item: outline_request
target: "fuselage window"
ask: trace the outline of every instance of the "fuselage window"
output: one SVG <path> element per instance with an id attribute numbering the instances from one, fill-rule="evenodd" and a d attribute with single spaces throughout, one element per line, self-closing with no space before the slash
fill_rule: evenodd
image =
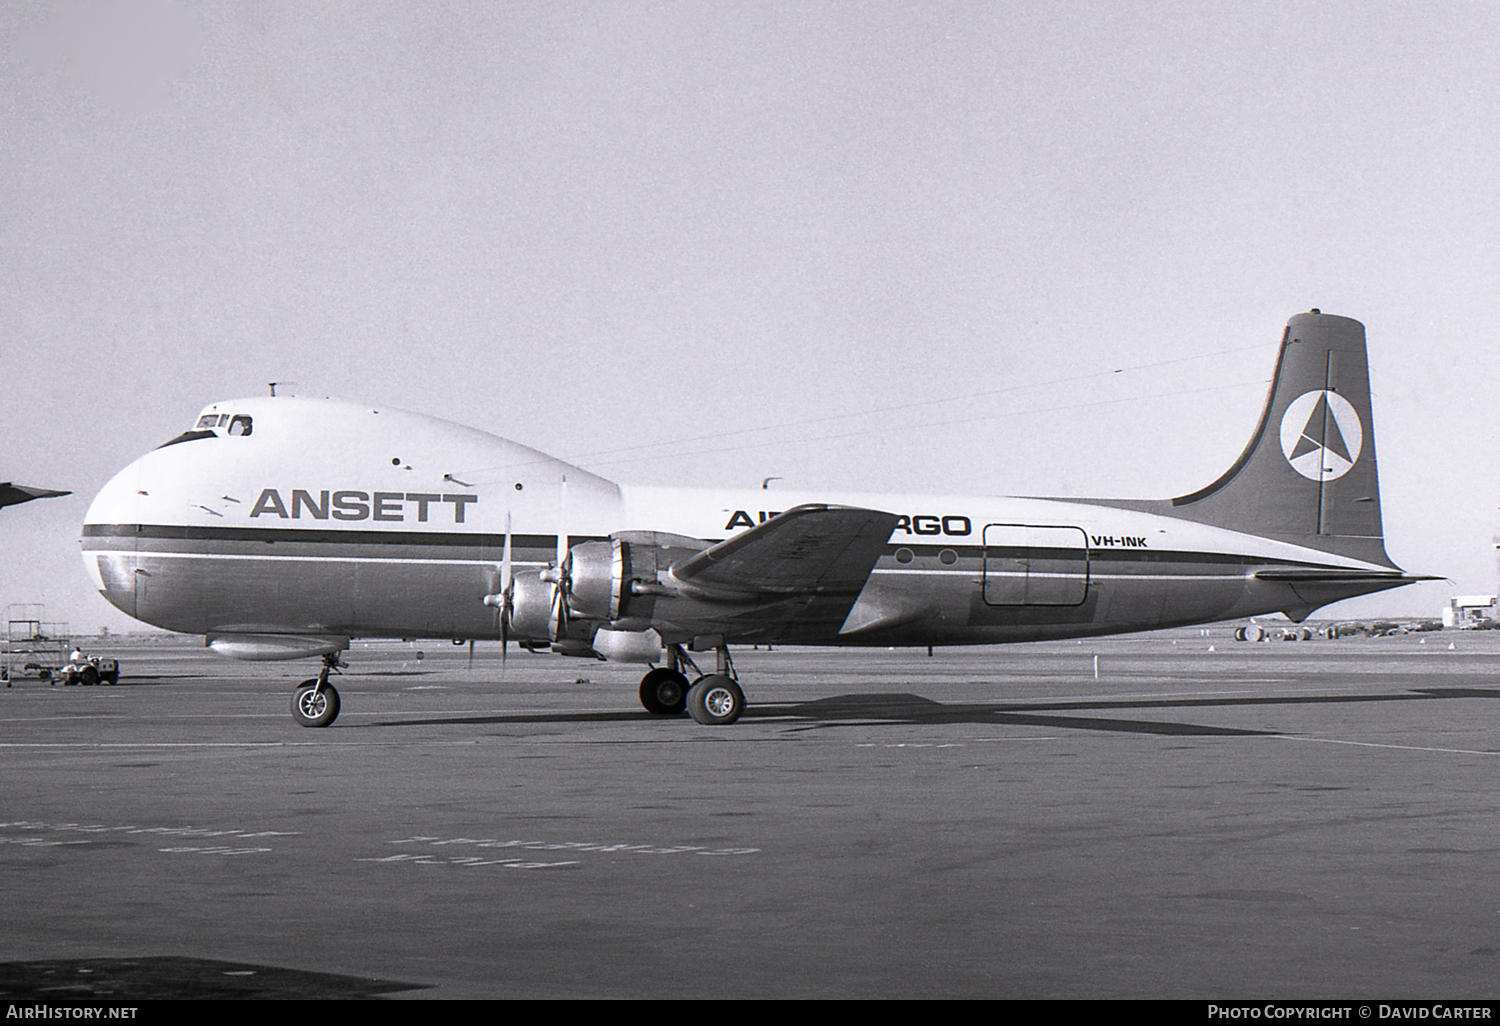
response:
<path id="1" fill-rule="evenodd" d="M 247 436 L 252 433 L 253 425 L 251 415 L 235 415 L 230 419 L 227 433 L 231 436 Z"/>

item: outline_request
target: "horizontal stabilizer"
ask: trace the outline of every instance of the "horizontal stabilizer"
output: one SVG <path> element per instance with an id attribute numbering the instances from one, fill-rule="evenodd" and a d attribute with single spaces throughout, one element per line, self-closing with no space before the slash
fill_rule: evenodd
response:
<path id="1" fill-rule="evenodd" d="M 1370 582 L 1374 583 L 1387 582 L 1391 587 L 1424 581 L 1445 579 L 1428 575 L 1414 575 L 1399 571 L 1370 571 L 1357 569 L 1309 568 L 1305 569 L 1277 569 L 1257 571 L 1253 576 L 1258 580 L 1275 581 L 1290 583 L 1319 583 L 1342 584 Z"/>
<path id="2" fill-rule="evenodd" d="M 63 490 L 55 490 L 26 486 L 17 486 L 9 482 L 0 482 L 0 506 L 13 505 L 41 498 L 59 497 L 68 495 L 73 493 Z"/>

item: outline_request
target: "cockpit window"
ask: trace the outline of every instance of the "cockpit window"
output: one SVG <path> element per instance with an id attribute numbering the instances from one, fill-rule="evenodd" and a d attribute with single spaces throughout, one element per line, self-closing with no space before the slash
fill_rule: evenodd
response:
<path id="1" fill-rule="evenodd" d="M 220 431 L 229 436 L 249 436 L 253 429 L 253 418 L 249 415 L 236 415 L 213 413 L 200 416 L 194 428 L 164 443 L 159 448 L 199 439 L 220 437 Z"/>

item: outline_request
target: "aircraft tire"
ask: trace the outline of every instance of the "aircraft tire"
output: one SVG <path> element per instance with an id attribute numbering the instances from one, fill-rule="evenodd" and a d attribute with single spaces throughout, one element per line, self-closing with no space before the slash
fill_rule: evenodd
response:
<path id="1" fill-rule="evenodd" d="M 680 715 L 686 710 L 689 685 L 686 677 L 678 671 L 663 667 L 650 670 L 643 678 L 640 687 L 640 699 L 644 708 L 652 714 L 666 716 Z"/>
<path id="2" fill-rule="evenodd" d="M 326 684 L 320 690 L 316 690 L 317 679 L 309 679 L 298 686 L 292 698 L 291 705 L 292 716 L 297 723 L 305 727 L 326 727 L 333 723 L 340 711 L 340 699 L 337 691 L 332 685 Z"/>
<path id="3" fill-rule="evenodd" d="M 687 710 L 696 722 L 706 725 L 727 725 L 736 722 L 744 711 L 746 704 L 743 692 L 735 681 L 727 675 L 715 674 L 699 678 L 687 692 Z"/>

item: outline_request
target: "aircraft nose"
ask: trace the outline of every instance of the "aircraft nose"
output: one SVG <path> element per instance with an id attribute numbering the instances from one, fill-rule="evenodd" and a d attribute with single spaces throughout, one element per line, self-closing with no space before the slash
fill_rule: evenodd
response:
<path id="1" fill-rule="evenodd" d="M 137 462 L 120 472 L 103 487 L 90 505 L 82 529 L 81 550 L 85 568 L 101 595 L 114 606 L 132 617 L 136 615 L 137 538 L 139 523 L 139 467 Z"/>

